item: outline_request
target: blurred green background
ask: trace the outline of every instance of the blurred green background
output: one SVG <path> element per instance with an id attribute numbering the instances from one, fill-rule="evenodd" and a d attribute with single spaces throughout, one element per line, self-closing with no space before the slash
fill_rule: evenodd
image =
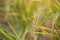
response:
<path id="1" fill-rule="evenodd" d="M 0 40 L 60 40 L 60 0 L 0 0 Z"/>

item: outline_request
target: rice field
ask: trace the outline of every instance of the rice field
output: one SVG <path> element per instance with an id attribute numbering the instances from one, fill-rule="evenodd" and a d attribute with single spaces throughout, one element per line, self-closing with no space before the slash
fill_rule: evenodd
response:
<path id="1" fill-rule="evenodd" d="M 60 0 L 0 0 L 0 40 L 60 40 Z"/>

